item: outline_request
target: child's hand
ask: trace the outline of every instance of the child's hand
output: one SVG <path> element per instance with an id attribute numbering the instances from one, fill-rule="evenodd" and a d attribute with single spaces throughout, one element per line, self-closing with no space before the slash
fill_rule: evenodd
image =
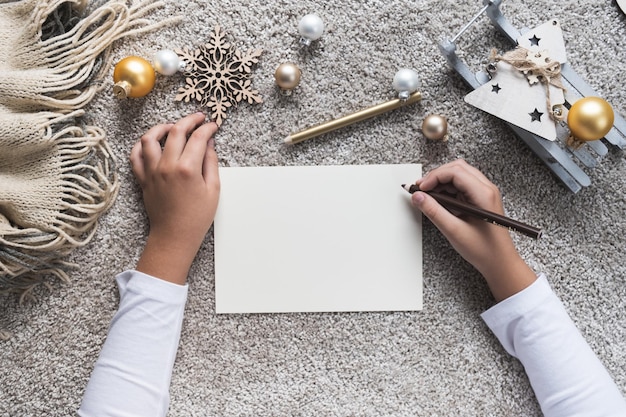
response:
<path id="1" fill-rule="evenodd" d="M 535 274 L 520 257 L 513 243 L 508 230 L 476 218 L 463 218 L 455 216 L 436 202 L 432 197 L 422 192 L 417 192 L 412 195 L 412 202 L 442 233 L 458 253 L 475 267 L 486 279 L 495 298 L 499 301 L 525 288 L 536 279 Z M 501 197 L 498 188 L 485 177 L 480 171 L 460 159 L 433 170 L 417 182 L 421 190 L 427 191 L 438 189 L 455 194 L 460 198 L 477 206 L 496 213 L 504 214 Z"/>
<path id="2" fill-rule="evenodd" d="M 143 191 L 144 204 L 149 218 L 150 230 L 146 247 L 137 265 L 137 270 L 159 278 L 178 283 L 184 283 L 190 266 L 202 242 L 214 219 L 217 207 L 220 187 L 217 158 L 212 137 L 218 129 L 215 123 L 204 123 L 205 117 L 201 112 L 187 116 L 174 124 L 158 125 L 147 131 L 132 149 L 130 156 L 133 171 Z M 165 140 L 163 150 L 161 144 Z"/>

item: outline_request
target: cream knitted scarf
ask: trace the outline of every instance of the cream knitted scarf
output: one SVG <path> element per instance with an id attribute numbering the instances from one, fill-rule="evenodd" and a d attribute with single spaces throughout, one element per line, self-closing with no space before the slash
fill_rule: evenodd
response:
<path id="1" fill-rule="evenodd" d="M 118 191 L 118 182 L 114 161 L 102 129 L 83 122 L 83 108 L 106 84 L 101 81 L 110 68 L 109 52 L 111 44 L 121 37 L 155 29 L 173 21 L 151 22 L 144 17 L 162 3 L 140 0 L 129 5 L 123 0 L 109 0 L 84 17 L 80 17 L 87 4 L 82 0 L 35 0 L 13 1 L 0 0 L 0 292 L 17 291 L 24 297 L 36 285 L 54 276 L 67 281 L 68 262 L 64 259 L 74 248 L 86 244 L 94 234 L 99 216 L 111 206 Z M 72 7 L 71 16 L 61 17 L 62 30 L 48 37 L 45 26 L 61 7 Z"/>

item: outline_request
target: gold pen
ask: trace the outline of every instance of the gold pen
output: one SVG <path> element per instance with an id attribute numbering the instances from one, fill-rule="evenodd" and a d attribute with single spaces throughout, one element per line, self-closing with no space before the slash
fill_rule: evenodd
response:
<path id="1" fill-rule="evenodd" d="M 283 140 L 287 144 L 295 144 L 341 128 L 395 109 L 412 104 L 421 100 L 422 96 L 420 92 L 414 92 L 405 100 L 399 98 L 391 100 L 333 120 L 301 131 L 288 136 Z"/>

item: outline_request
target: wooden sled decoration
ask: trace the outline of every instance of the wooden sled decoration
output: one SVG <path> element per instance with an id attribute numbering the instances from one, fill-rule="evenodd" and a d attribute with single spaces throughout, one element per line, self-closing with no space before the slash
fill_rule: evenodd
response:
<path id="1" fill-rule="evenodd" d="M 611 149 L 626 149 L 626 121 L 615 109 L 613 128 L 600 140 L 587 142 L 579 148 L 575 149 L 566 144 L 570 132 L 565 121 L 558 122 L 556 128 L 556 141 L 548 140 L 511 123 L 505 121 L 513 131 L 544 163 L 569 190 L 575 193 L 590 185 L 591 181 L 584 169 L 594 168 Z M 533 36 L 529 29 L 517 30 L 503 15 L 499 7 L 503 0 L 483 0 L 484 7 L 450 40 L 446 39 L 439 44 L 439 49 L 451 66 L 474 91 L 492 79 L 487 69 L 474 72 L 456 55 L 456 41 L 483 13 L 487 14 L 493 25 L 507 37 L 515 46 L 522 35 Z M 568 110 L 573 102 L 583 97 L 600 97 L 566 62 L 561 64 L 561 80 L 566 89 L 564 106 Z"/>

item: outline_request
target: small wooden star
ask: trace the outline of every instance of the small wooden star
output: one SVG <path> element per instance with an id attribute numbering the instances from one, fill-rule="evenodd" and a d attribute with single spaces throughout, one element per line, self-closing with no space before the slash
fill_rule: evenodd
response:
<path id="1" fill-rule="evenodd" d="M 218 25 L 211 35 L 209 42 L 193 50 L 185 48 L 175 50 L 185 65 L 186 84 L 178 90 L 175 100 L 189 102 L 192 98 L 200 102 L 203 107 L 207 107 L 211 112 L 210 117 L 220 126 L 226 117 L 226 111 L 231 107 L 244 100 L 251 104 L 264 102 L 257 90 L 252 89 L 251 72 L 253 65 L 257 63 L 262 50 L 258 49 L 245 54 L 236 49 L 226 38 L 226 34 Z"/>

